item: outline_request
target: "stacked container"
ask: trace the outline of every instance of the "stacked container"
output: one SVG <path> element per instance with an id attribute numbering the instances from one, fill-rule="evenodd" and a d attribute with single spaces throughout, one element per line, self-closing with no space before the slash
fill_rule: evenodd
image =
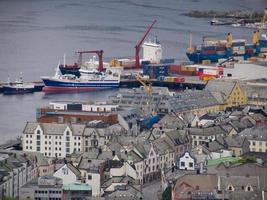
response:
<path id="1" fill-rule="evenodd" d="M 163 76 L 164 76 L 164 77 L 169 75 L 169 67 L 171 66 L 164 64 L 153 65 L 149 64 L 151 65 L 143 65 L 143 73 L 144 75 L 148 75 L 151 79 L 158 79 L 158 77 Z"/>

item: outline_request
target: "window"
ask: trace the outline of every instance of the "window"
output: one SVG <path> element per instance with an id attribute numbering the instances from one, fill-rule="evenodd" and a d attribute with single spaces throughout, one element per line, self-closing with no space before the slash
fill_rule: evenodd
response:
<path id="1" fill-rule="evenodd" d="M 92 175 L 88 174 L 88 180 L 92 180 Z"/>
<path id="2" fill-rule="evenodd" d="M 28 135 L 26 133 L 26 138 L 28 138 Z"/>
<path id="3" fill-rule="evenodd" d="M 40 135 L 37 135 L 37 140 L 40 140 Z"/>
<path id="4" fill-rule="evenodd" d="M 68 137 L 70 135 L 69 131 L 67 131 L 66 134 Z"/>
<path id="5" fill-rule="evenodd" d="M 191 162 L 189 162 L 189 167 L 193 167 L 193 163 Z"/>
<path id="6" fill-rule="evenodd" d="M 185 162 L 182 162 L 180 163 L 183 168 L 185 166 Z"/>
<path id="7" fill-rule="evenodd" d="M 37 151 L 40 151 L 40 147 L 37 147 Z"/>
<path id="8" fill-rule="evenodd" d="M 41 134 L 40 133 L 40 130 L 37 130 L 37 135 Z"/>
<path id="9" fill-rule="evenodd" d="M 260 140 L 259 145 L 260 146 L 262 146 L 262 142 Z"/>

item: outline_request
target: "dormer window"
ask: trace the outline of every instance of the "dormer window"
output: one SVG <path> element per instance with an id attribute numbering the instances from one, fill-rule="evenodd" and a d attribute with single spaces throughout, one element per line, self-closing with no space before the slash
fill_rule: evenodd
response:
<path id="1" fill-rule="evenodd" d="M 253 190 L 252 186 L 248 184 L 245 189 L 245 191 L 249 191 L 247 192 L 253 191 Z"/>
<path id="2" fill-rule="evenodd" d="M 230 183 L 227 188 L 228 191 L 234 191 L 234 188 Z"/>
<path id="3" fill-rule="evenodd" d="M 41 131 L 39 130 L 37 130 L 37 135 L 40 135 Z"/>

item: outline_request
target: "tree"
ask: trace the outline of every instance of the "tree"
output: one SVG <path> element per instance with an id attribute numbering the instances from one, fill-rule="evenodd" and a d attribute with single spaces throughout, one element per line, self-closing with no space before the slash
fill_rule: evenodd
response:
<path id="1" fill-rule="evenodd" d="M 172 191 L 171 186 L 168 186 L 164 191 L 162 195 L 162 200 L 171 200 L 172 198 L 172 194 L 171 196 Z"/>

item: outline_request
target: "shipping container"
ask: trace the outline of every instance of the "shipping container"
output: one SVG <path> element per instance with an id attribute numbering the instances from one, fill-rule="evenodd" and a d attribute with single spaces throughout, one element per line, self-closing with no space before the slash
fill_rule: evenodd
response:
<path id="1" fill-rule="evenodd" d="M 185 78 L 183 77 L 175 77 L 175 82 L 177 83 L 181 83 L 185 82 Z"/>
<path id="2" fill-rule="evenodd" d="M 181 66 L 181 72 L 189 72 L 187 71 L 193 72 L 197 71 L 196 66 L 190 65 L 186 65 L 188 66 Z"/>
<path id="3" fill-rule="evenodd" d="M 202 64 L 205 65 L 211 64 L 211 60 L 202 60 Z"/>
<path id="4" fill-rule="evenodd" d="M 150 63 L 150 61 L 141 61 L 141 65 L 149 65 Z"/>
<path id="5" fill-rule="evenodd" d="M 181 72 L 181 65 L 170 65 L 169 72 L 170 73 L 177 74 Z"/>
<path id="6" fill-rule="evenodd" d="M 79 111 L 77 110 L 82 110 L 82 104 L 80 103 L 70 103 L 72 104 L 67 104 L 67 110 L 74 110 Z"/>
<path id="7" fill-rule="evenodd" d="M 165 64 L 173 64 L 175 60 L 176 59 L 170 58 L 166 59 L 162 59 L 161 58 L 160 63 Z"/>

